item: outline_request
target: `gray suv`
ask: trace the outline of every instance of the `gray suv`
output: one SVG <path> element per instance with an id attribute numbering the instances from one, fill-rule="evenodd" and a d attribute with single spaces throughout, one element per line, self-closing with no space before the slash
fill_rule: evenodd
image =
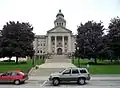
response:
<path id="1" fill-rule="evenodd" d="M 90 75 L 87 69 L 85 68 L 79 68 L 75 67 L 73 68 L 72 66 L 71 68 L 67 68 L 59 72 L 51 74 L 49 78 L 49 81 L 52 81 L 52 84 L 55 86 L 59 85 L 61 81 L 76 81 L 78 84 L 83 85 L 86 83 L 86 80 L 90 80 Z"/>

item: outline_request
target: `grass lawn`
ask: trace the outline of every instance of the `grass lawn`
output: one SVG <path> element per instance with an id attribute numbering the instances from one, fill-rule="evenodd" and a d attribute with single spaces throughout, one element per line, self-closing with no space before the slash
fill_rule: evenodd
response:
<path id="1" fill-rule="evenodd" d="M 89 68 L 89 72 L 92 74 L 120 74 L 120 64 L 107 64 L 103 65 L 89 65 L 90 67 Z M 86 64 L 91 61 L 89 60 L 80 60 L 80 67 L 87 67 Z M 72 63 L 78 67 L 79 67 L 78 63 L 78 59 L 74 59 L 74 62 L 72 59 Z M 98 63 L 108 63 L 110 62 L 102 61 L 98 61 Z"/>
<path id="2" fill-rule="evenodd" d="M 0 62 L 0 73 L 5 72 L 11 70 L 20 70 L 26 73 L 30 71 L 29 70 L 33 67 L 32 62 L 32 60 L 28 60 L 27 63 L 19 63 L 17 64 L 13 62 L 8 63 L 10 62 Z M 39 65 L 45 62 L 41 59 L 36 59 L 35 61 L 35 65 Z"/>

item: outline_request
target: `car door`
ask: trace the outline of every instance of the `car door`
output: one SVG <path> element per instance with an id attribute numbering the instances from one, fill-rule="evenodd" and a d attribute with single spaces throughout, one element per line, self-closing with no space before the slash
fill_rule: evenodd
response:
<path id="1" fill-rule="evenodd" d="M 77 68 L 73 68 L 72 71 L 71 78 L 70 76 L 71 80 L 72 81 L 77 81 L 79 76 L 80 76 L 79 71 Z"/>
<path id="2" fill-rule="evenodd" d="M 14 82 L 14 80 L 19 79 L 20 79 L 20 74 L 19 74 L 16 72 L 11 72 L 10 82 Z"/>
<path id="3" fill-rule="evenodd" d="M 60 76 L 60 80 L 63 81 L 70 81 L 71 71 L 71 69 L 65 69 L 67 70 L 63 71 L 62 75 Z"/>
<path id="4" fill-rule="evenodd" d="M 10 79 L 10 75 L 7 71 L 7 73 L 3 73 L 0 77 L 0 82 L 4 83 L 8 83 Z"/>

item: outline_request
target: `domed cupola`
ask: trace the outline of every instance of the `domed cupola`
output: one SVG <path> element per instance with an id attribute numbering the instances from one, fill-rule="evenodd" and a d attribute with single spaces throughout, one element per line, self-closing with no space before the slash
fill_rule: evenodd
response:
<path id="1" fill-rule="evenodd" d="M 64 16 L 61 11 L 61 9 L 60 9 L 57 15 L 55 16 L 57 17 L 61 17 L 59 16 L 63 17 L 64 17 Z"/>
<path id="2" fill-rule="evenodd" d="M 56 16 L 56 20 L 54 22 L 55 27 L 58 26 L 66 27 L 66 19 L 65 21 L 63 13 L 62 13 L 60 9 L 58 13 Z"/>

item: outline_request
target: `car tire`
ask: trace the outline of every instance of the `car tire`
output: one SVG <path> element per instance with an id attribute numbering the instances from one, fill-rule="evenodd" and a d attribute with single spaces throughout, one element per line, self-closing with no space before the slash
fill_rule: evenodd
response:
<path id="1" fill-rule="evenodd" d="M 58 86 L 60 84 L 60 80 L 57 78 L 53 78 L 53 82 L 51 83 L 55 86 Z"/>
<path id="2" fill-rule="evenodd" d="M 20 80 L 15 80 L 14 83 L 15 85 L 19 85 L 20 84 Z"/>
<path id="3" fill-rule="evenodd" d="M 77 82 L 79 85 L 84 85 L 86 82 L 85 78 L 79 78 Z"/>

